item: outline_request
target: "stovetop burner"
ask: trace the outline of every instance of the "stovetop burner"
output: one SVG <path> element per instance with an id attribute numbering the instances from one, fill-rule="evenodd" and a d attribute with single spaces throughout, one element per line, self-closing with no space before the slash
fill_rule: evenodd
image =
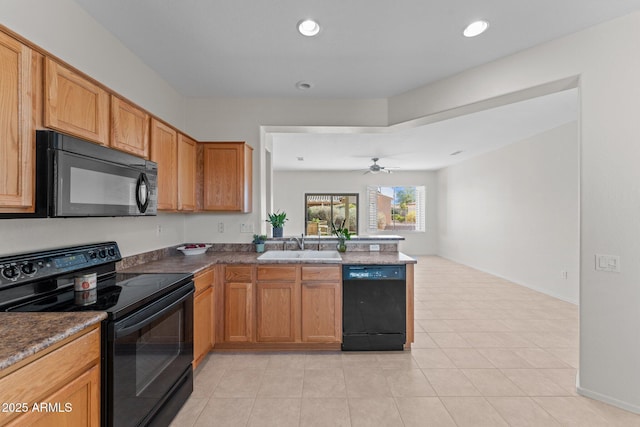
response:
<path id="1" fill-rule="evenodd" d="M 6 257 L 0 257 L 0 311 L 40 312 L 45 311 L 106 311 L 110 319 L 118 319 L 154 300 L 158 299 L 190 281 L 193 275 L 186 273 L 151 273 L 147 274 L 129 273 L 116 273 L 115 263 L 121 259 L 119 248 L 114 241 L 95 244 L 64 248 Z M 73 287 L 74 277 L 87 273 L 96 273 L 98 277 L 97 289 L 75 292 Z"/>
<path id="2" fill-rule="evenodd" d="M 112 276 L 99 280 L 96 290 L 77 292 L 70 288 L 8 308 L 7 311 L 31 312 L 62 312 L 85 311 L 106 311 L 111 319 L 117 319 L 129 313 L 139 307 L 181 286 L 191 278 L 191 274 L 181 273 L 162 274 L 158 273 L 141 274 L 125 273 L 118 273 Z"/>

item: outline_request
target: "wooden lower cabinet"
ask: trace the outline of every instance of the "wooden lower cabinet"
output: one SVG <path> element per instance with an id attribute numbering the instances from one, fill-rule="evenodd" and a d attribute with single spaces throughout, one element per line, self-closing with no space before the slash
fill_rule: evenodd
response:
<path id="1" fill-rule="evenodd" d="M 44 399 L 43 402 L 60 404 L 60 410 L 69 412 L 42 412 L 37 414 L 32 411 L 32 419 L 27 423 L 32 426 L 50 427 L 77 426 L 98 426 L 100 411 L 99 400 L 95 402 L 95 396 L 99 396 L 100 376 L 101 375 L 99 366 L 94 366 L 54 394 Z M 21 419 L 19 424 L 23 424 Z"/>
<path id="2" fill-rule="evenodd" d="M 75 337 L 34 355 L 32 359 L 23 361 L 16 369 L 9 368 L 0 372 L 0 402 L 11 404 L 24 404 L 25 412 L 10 411 L 0 411 L 0 425 L 21 426 L 79 426 L 98 427 L 100 423 L 100 326 L 96 325 L 78 333 Z"/>
<path id="3" fill-rule="evenodd" d="M 264 283 L 258 282 L 256 289 L 257 310 L 256 327 L 256 338 L 257 342 L 295 342 L 296 338 L 296 327 L 299 322 L 298 317 L 299 308 L 297 286 L 295 282 L 285 283 Z"/>
<path id="4" fill-rule="evenodd" d="M 342 332 L 341 327 L 341 271 L 339 266 L 277 265 L 260 264 L 248 267 L 227 266 L 225 275 L 227 281 L 224 285 L 224 317 L 218 320 L 223 323 L 223 342 L 219 347 L 227 349 L 240 348 L 245 349 L 252 348 L 291 349 L 330 344 L 334 348 L 340 344 Z"/>
<path id="5" fill-rule="evenodd" d="M 301 337 L 303 342 L 341 342 L 342 334 L 342 300 L 340 283 L 302 283 L 301 290 Z"/>
<path id="6" fill-rule="evenodd" d="M 197 367 L 212 348 L 214 344 L 215 317 L 214 306 L 214 269 L 208 269 L 203 272 L 196 275 L 194 281 L 196 289 L 194 299 L 194 355 L 193 370 Z"/>
<path id="7" fill-rule="evenodd" d="M 253 318 L 252 314 L 253 308 L 253 287 L 252 283 L 225 283 L 224 292 L 225 297 L 224 304 L 224 342 L 253 342 L 253 337 L 252 329 Z"/>

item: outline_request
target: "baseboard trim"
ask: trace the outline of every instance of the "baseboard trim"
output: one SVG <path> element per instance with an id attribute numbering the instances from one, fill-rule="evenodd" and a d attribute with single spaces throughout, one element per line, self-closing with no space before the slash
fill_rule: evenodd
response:
<path id="1" fill-rule="evenodd" d="M 594 391 L 578 386 L 577 389 L 578 394 L 590 398 L 606 403 L 624 410 L 632 412 L 640 415 L 640 406 L 629 403 Z"/>
<path id="2" fill-rule="evenodd" d="M 546 289 L 541 288 L 529 285 L 518 281 L 508 277 L 502 275 L 495 272 L 484 269 L 465 262 L 454 258 L 441 255 L 436 255 L 442 258 L 464 265 L 482 272 L 487 273 L 510 282 L 544 294 L 552 297 L 572 304 L 577 306 L 579 305 L 578 301 L 575 301 L 556 294 Z"/>

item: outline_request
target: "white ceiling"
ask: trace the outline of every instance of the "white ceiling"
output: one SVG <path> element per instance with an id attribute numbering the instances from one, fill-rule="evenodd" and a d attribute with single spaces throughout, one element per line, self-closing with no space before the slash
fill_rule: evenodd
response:
<path id="1" fill-rule="evenodd" d="M 279 97 L 372 98 L 389 97 L 523 49 L 639 9 L 640 0 L 396 0 L 120 0 L 75 0 L 146 63 L 185 96 L 204 97 Z M 316 18 L 323 28 L 317 37 L 309 38 L 297 34 L 296 23 L 303 18 Z M 487 19 L 491 25 L 486 33 L 474 39 L 464 38 L 460 33 L 467 24 L 479 18 Z M 295 83 L 304 80 L 314 85 L 308 92 L 295 89 Z"/>
<path id="2" fill-rule="evenodd" d="M 640 0 L 545 0 L 525 1 L 503 0 L 281 0 L 270 1 L 249 0 L 74 0 L 183 95 L 190 97 L 213 97 L 383 98 L 395 95 L 538 44 L 640 9 Z M 435 170 L 497 148 L 577 119 L 577 91 L 573 90 L 419 127 L 404 126 L 370 129 L 352 129 L 348 132 L 323 129 L 308 130 L 304 133 L 274 133 L 273 167 L 278 170 L 348 170 L 366 168 L 374 157 L 379 157 L 382 166 L 397 166 L 404 170 Z M 296 25 L 302 18 L 315 18 L 323 28 L 318 37 L 308 38 L 297 34 Z M 490 21 L 489 31 L 469 40 L 460 34 L 467 23 L 480 18 Z M 300 81 L 310 82 L 312 89 L 303 92 L 294 86 Z M 464 152 L 456 156 L 449 155 L 460 150 Z"/>
<path id="3" fill-rule="evenodd" d="M 394 127 L 368 129 L 355 127 L 350 133 L 335 133 L 331 129 L 319 128 L 312 134 L 308 128 L 305 133 L 290 133 L 272 132 L 273 142 L 273 165 L 275 170 L 347 170 L 366 169 L 371 163 L 371 157 L 380 157 L 379 165 L 399 167 L 398 173 L 404 170 L 436 170 L 502 147 L 578 119 L 578 89 L 571 89 L 510 104 L 418 127 L 398 129 Z M 455 151 L 462 151 L 459 155 L 451 156 Z"/>

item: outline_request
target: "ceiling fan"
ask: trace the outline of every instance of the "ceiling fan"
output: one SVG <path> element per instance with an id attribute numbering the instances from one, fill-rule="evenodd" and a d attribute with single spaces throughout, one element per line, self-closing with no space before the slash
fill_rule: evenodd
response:
<path id="1" fill-rule="evenodd" d="M 382 166 L 377 163 L 379 159 L 378 157 L 374 157 L 370 159 L 374 162 L 365 170 L 364 174 L 370 173 L 374 174 L 381 173 L 392 173 L 392 169 L 400 169 L 397 167 L 388 167 Z"/>

